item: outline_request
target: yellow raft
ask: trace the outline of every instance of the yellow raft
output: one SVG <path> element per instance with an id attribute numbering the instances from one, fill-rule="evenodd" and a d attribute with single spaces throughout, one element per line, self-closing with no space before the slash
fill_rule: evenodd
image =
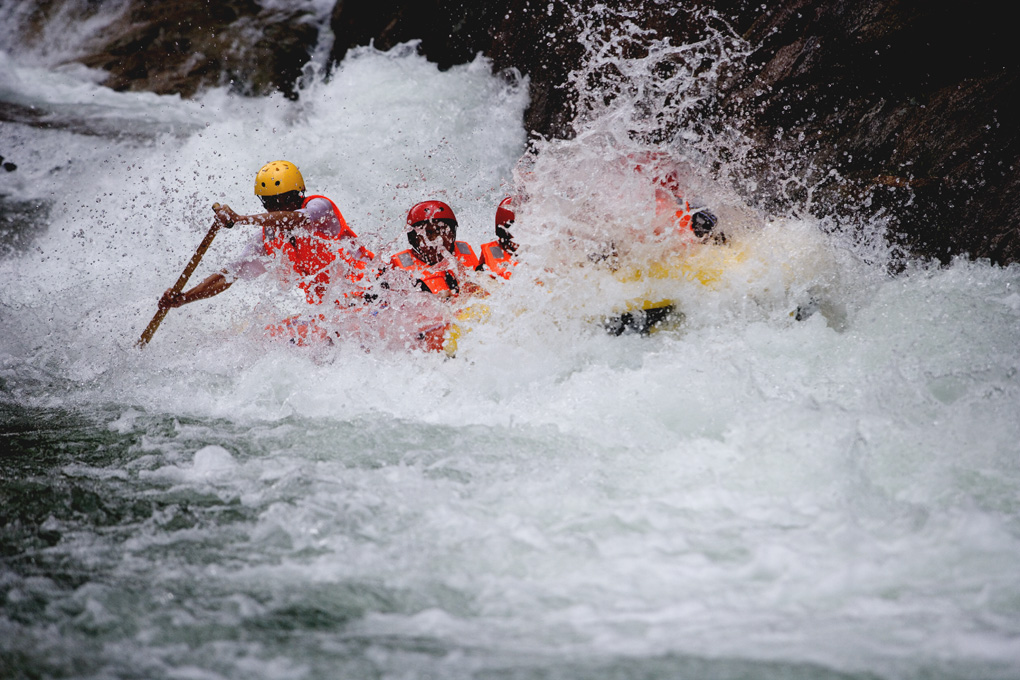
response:
<path id="1" fill-rule="evenodd" d="M 623 283 L 653 283 L 666 280 L 696 282 L 707 287 L 714 287 L 721 279 L 727 270 L 747 258 L 746 252 L 727 245 L 700 245 L 695 248 L 672 254 L 642 266 L 619 270 L 615 274 L 616 278 Z M 659 330 L 674 328 L 683 321 L 684 316 L 673 300 L 652 296 L 632 299 L 623 305 L 621 310 L 604 317 L 602 321 L 606 331 L 612 335 L 631 333 L 647 334 Z M 658 286 L 650 285 L 653 289 Z"/>
<path id="2" fill-rule="evenodd" d="M 477 303 L 460 310 L 456 315 L 456 323 L 449 324 L 443 340 L 442 349 L 448 357 L 455 357 L 458 345 L 458 341 L 475 324 L 486 321 L 490 315 L 490 309 L 487 304 Z"/>

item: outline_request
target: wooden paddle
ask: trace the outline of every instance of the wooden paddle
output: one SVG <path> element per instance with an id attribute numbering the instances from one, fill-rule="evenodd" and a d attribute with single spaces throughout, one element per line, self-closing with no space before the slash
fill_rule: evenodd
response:
<path id="1" fill-rule="evenodd" d="M 171 291 L 175 294 L 181 292 L 212 242 L 220 227 L 218 219 L 213 224 L 198 247 L 196 251 L 173 287 Z M 163 320 L 170 308 L 166 307 L 158 310 L 136 343 L 136 347 L 142 348 L 149 342 Z M 214 211 L 220 208 L 220 203 L 214 203 L 212 207 Z"/>

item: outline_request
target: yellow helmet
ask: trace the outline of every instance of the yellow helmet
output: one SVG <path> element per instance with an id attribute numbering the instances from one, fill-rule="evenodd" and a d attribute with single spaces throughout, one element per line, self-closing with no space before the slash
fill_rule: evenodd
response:
<path id="1" fill-rule="evenodd" d="M 284 161 L 272 161 L 261 168 L 256 177 L 255 184 L 255 195 L 260 196 L 273 196 L 293 191 L 305 192 L 305 186 L 302 175 L 294 164 Z"/>

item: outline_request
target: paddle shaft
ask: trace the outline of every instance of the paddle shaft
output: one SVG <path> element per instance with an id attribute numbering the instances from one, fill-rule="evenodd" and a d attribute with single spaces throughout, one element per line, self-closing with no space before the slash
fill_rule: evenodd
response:
<path id="1" fill-rule="evenodd" d="M 176 282 L 172 289 L 173 294 L 181 292 L 212 242 L 220 227 L 219 220 L 214 222 Z M 170 308 L 165 307 L 158 310 L 136 343 L 137 347 L 142 348 L 149 342 L 168 312 Z M 221 206 L 217 203 L 212 206 L 216 211 Z"/>

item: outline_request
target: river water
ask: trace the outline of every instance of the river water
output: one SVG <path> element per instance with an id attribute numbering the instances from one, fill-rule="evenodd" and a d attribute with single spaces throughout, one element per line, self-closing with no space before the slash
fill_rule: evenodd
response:
<path id="1" fill-rule="evenodd" d="M 501 678 L 505 679 L 1016 678 L 1020 673 L 1020 270 L 961 260 L 945 267 L 891 262 L 878 222 L 842 231 L 826 220 L 761 214 L 698 168 L 705 149 L 686 155 L 689 182 L 732 237 L 690 276 L 655 281 L 626 276 L 663 245 L 645 236 L 654 213 L 648 188 L 619 160 L 644 149 L 597 112 L 575 141 L 538 143 L 538 155 L 526 155 L 527 81 L 493 76 L 483 60 L 442 73 L 405 45 L 387 53 L 362 48 L 329 78 L 309 77 L 297 102 L 278 97 L 246 100 L 216 89 L 192 100 L 104 90 L 93 73 L 34 50 L 0 52 L 0 153 L 18 169 L 0 173 L 0 654 L 0 676 L 7 678 Z M 251 179 L 262 164 L 280 157 L 298 163 L 312 191 L 332 196 L 366 244 L 381 254 L 403 249 L 403 216 L 420 199 L 441 198 L 457 210 L 464 241 L 490 241 L 494 208 L 504 195 L 524 196 L 516 225 L 526 249 L 518 273 L 487 300 L 490 316 L 461 337 L 455 359 L 361 338 L 309 349 L 267 339 L 261 326 L 304 304 L 267 276 L 171 313 L 143 351 L 133 345 L 210 224 L 212 201 L 254 213 Z M 599 318 L 651 297 L 674 300 L 685 318 L 651 336 L 605 334 Z M 250 233 L 237 228 L 218 235 L 193 280 L 214 272 L 239 253 Z M 619 247 L 611 267 L 586 255 L 598 240 Z"/>

